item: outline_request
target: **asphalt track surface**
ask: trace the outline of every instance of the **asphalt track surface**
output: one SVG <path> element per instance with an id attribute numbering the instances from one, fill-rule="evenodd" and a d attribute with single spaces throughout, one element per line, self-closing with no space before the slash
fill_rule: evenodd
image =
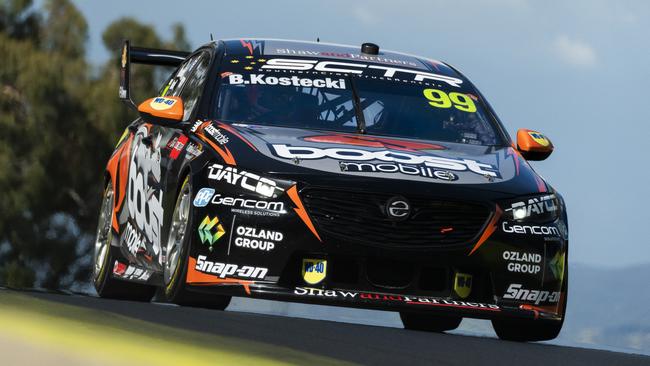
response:
<path id="1" fill-rule="evenodd" d="M 501 341 L 497 339 L 460 335 L 427 333 L 393 328 L 239 312 L 209 310 L 152 303 L 143 303 L 102 299 L 94 297 L 32 292 L 22 294 L 50 302 L 66 304 L 87 309 L 109 312 L 128 318 L 185 330 L 259 342 L 274 346 L 282 346 L 298 351 L 364 365 L 493 365 L 497 364 L 526 366 L 541 365 L 650 365 L 650 357 L 616 352 L 542 344 Z"/>

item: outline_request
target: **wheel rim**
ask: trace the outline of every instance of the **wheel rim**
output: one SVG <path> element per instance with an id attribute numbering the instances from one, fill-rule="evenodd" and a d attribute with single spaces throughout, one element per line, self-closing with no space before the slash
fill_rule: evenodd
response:
<path id="1" fill-rule="evenodd" d="M 170 232 L 166 248 L 166 259 L 164 269 L 164 276 L 166 285 L 170 282 L 179 265 L 182 249 L 189 217 L 190 205 L 190 188 L 189 184 L 185 184 L 182 189 L 176 203 L 172 217 Z"/>
<path id="2" fill-rule="evenodd" d="M 97 229 L 94 252 L 94 265 L 93 270 L 94 278 L 98 278 L 102 271 L 111 241 L 112 237 L 111 224 L 113 201 L 114 192 L 110 183 L 105 191 L 101 207 Z"/>

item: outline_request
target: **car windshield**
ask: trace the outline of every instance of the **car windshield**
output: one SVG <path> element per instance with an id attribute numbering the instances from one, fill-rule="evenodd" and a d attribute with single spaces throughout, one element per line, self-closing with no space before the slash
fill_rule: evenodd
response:
<path id="1" fill-rule="evenodd" d="M 481 145 L 497 145 L 501 143 L 491 118 L 485 110 L 476 93 L 468 87 L 449 82 L 432 80 L 423 81 L 403 80 L 392 77 L 377 77 L 329 72 L 301 72 L 282 70 L 266 70 L 260 67 L 255 71 L 251 68 L 238 68 L 221 73 L 221 80 L 214 117 L 224 122 L 328 130 L 354 133 L 360 131 L 354 91 L 358 94 L 359 108 L 363 114 L 366 134 Z"/>

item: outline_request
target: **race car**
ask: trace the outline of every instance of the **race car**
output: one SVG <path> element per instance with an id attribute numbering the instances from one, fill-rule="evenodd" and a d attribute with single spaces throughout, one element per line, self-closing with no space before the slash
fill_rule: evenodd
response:
<path id="1" fill-rule="evenodd" d="M 214 40 L 191 53 L 135 47 L 125 42 L 121 55 L 120 99 L 135 108 L 129 86 L 131 62 L 176 67 L 157 95 L 138 105 L 139 118 L 127 126 L 106 166 L 94 255 L 93 282 L 100 297 L 148 301 L 154 296 L 179 305 L 226 309 L 232 296 L 398 311 L 406 329 L 440 332 L 456 329 L 464 317 L 490 319 L 499 338 L 518 341 L 535 341 L 555 338 L 561 329 L 566 309 L 568 273 L 568 232 L 566 207 L 562 196 L 532 168 L 529 162 L 546 159 L 555 148 L 544 133 L 521 128 L 513 142 L 487 100 L 463 74 L 445 62 L 384 50 L 372 42 L 356 46 L 268 39 Z"/>

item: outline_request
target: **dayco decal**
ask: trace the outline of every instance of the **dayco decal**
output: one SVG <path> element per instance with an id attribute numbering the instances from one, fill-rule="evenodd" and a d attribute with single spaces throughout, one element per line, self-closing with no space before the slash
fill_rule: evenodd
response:
<path id="1" fill-rule="evenodd" d="M 199 255 L 196 264 L 195 269 L 202 272 L 207 273 L 214 274 L 221 278 L 224 278 L 234 276 L 241 278 L 247 278 L 264 280 L 268 271 L 267 268 L 248 266 L 242 266 L 234 264 L 229 264 L 217 262 L 207 261 L 205 255 Z"/>
<path id="2" fill-rule="evenodd" d="M 557 206 L 555 202 L 555 195 L 547 195 L 537 198 L 533 198 L 523 201 L 512 203 L 510 208 L 505 209 L 506 212 L 512 211 L 513 218 L 517 219 L 521 219 L 529 217 L 534 214 L 537 215 L 554 212 L 557 210 Z"/>
<path id="3" fill-rule="evenodd" d="M 491 165 L 478 162 L 474 160 L 466 159 L 455 159 L 424 155 L 414 155 L 406 152 L 386 150 L 373 151 L 349 148 L 325 148 L 298 146 L 292 146 L 284 144 L 273 144 L 272 147 L 276 155 L 282 158 L 289 159 L 313 159 L 330 158 L 339 160 L 356 161 L 364 161 L 379 160 L 387 162 L 417 165 L 423 164 L 428 167 L 457 171 L 464 171 L 469 170 L 477 174 L 485 176 L 497 177 L 496 168 Z M 353 165 L 346 165 L 349 168 Z"/>
<path id="4" fill-rule="evenodd" d="M 410 165 L 399 163 L 381 163 L 359 162 L 341 162 L 339 163 L 341 171 L 347 172 L 400 173 L 410 175 L 416 175 L 424 177 L 449 181 L 453 181 L 458 179 L 457 175 L 445 170 L 436 170 L 430 167 L 421 165 Z"/>
<path id="5" fill-rule="evenodd" d="M 296 76 L 288 77 L 265 76 L 264 74 L 250 74 L 246 75 L 247 79 L 244 78 L 244 75 L 238 74 L 232 74 L 228 76 L 230 86 L 231 85 L 247 84 L 256 85 L 277 85 L 284 86 L 307 87 L 339 89 L 346 89 L 345 79 L 338 79 L 336 80 L 328 77 L 323 79 L 311 78 L 301 78 Z"/>
<path id="6" fill-rule="evenodd" d="M 444 82 L 455 87 L 459 87 L 463 82 L 461 79 L 422 71 L 387 66 L 358 63 L 330 61 L 324 61 L 304 59 L 287 59 L 275 58 L 267 61 L 267 63 L 260 68 L 265 69 L 286 70 L 305 71 L 312 70 L 317 71 L 335 73 L 357 74 L 359 75 L 369 73 L 365 70 L 372 69 L 384 72 L 379 75 L 388 78 L 399 77 L 403 78 L 412 77 L 414 81 L 422 81 L 431 80 Z"/>
<path id="7" fill-rule="evenodd" d="M 276 231 L 259 229 L 245 226 L 238 226 L 236 230 L 237 236 L 234 241 L 236 246 L 242 248 L 266 251 L 270 251 L 274 249 L 276 245 L 275 243 L 283 241 L 283 233 Z"/>
<path id="8" fill-rule="evenodd" d="M 511 225 L 507 222 L 503 222 L 502 226 L 502 230 L 506 233 L 524 234 L 541 235 L 551 235 L 558 236 L 560 235 L 559 230 L 555 227 L 551 226 L 533 225 Z"/>
<path id="9" fill-rule="evenodd" d="M 540 272 L 541 268 L 540 264 L 542 261 L 542 255 L 535 253 L 531 253 L 512 251 L 504 251 L 502 255 L 503 259 L 508 262 L 507 265 L 507 270 L 511 272 L 536 274 Z"/>
<path id="10" fill-rule="evenodd" d="M 246 171 L 241 171 L 234 167 L 229 166 L 225 167 L 215 163 L 208 167 L 209 171 L 208 178 L 220 181 L 224 181 L 232 185 L 237 185 L 245 189 L 259 194 L 266 197 L 273 197 L 278 192 L 283 192 L 284 190 L 278 186 L 274 181 Z"/>
<path id="11" fill-rule="evenodd" d="M 560 300 L 560 292 L 553 292 L 537 290 L 533 290 L 523 289 L 521 284 L 511 284 L 508 288 L 503 296 L 504 299 L 509 299 L 526 301 L 533 302 L 537 305 L 543 302 L 556 303 Z"/>
<path id="12" fill-rule="evenodd" d="M 163 196 L 163 191 L 160 187 L 161 179 L 161 169 L 160 165 L 161 159 L 160 145 L 161 135 L 153 139 L 151 146 L 146 145 L 141 141 L 150 134 L 145 125 L 139 127 L 134 138 L 134 148 L 129 169 L 129 187 L 127 197 L 129 215 L 133 220 L 140 232 L 144 233 L 148 241 L 152 243 L 153 254 L 159 255 L 161 246 L 161 229 L 164 212 L 162 204 Z"/>

